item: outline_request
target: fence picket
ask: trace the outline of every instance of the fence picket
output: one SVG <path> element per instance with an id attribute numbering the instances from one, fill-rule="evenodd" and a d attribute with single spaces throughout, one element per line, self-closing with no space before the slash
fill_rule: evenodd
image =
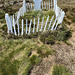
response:
<path id="1" fill-rule="evenodd" d="M 49 17 L 48 15 L 47 19 L 44 29 L 45 31 L 46 29 L 46 28 L 49 18 Z"/>
<path id="2" fill-rule="evenodd" d="M 54 15 L 53 15 L 50 22 L 48 29 L 49 30 L 51 26 L 52 21 L 54 17 Z"/>
<path id="3" fill-rule="evenodd" d="M 35 19 L 34 17 L 34 22 L 33 33 L 35 32 Z"/>
<path id="4" fill-rule="evenodd" d="M 30 21 L 29 32 L 28 34 L 30 35 L 31 30 L 32 18 Z"/>
<path id="5" fill-rule="evenodd" d="M 42 19 L 41 30 L 39 31 L 42 31 L 44 22 L 44 16 Z"/>
<path id="6" fill-rule="evenodd" d="M 39 28 L 40 17 L 39 19 L 38 17 L 38 21 L 37 28 L 36 32 L 38 32 Z"/>

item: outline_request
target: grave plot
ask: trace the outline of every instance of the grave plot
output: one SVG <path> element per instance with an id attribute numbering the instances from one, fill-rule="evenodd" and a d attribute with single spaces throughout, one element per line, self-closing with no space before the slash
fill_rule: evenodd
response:
<path id="1" fill-rule="evenodd" d="M 37 32 L 41 32 L 44 31 L 49 30 L 53 31 L 57 29 L 58 25 L 62 24 L 65 13 L 59 6 L 58 8 L 57 1 L 57 0 L 44 1 L 42 0 L 33 0 L 33 2 L 31 3 L 26 3 L 25 0 L 23 0 L 23 5 L 19 10 L 19 11 L 14 14 L 12 15 L 14 16 L 9 16 L 9 14 L 7 13 L 5 14 L 5 18 L 7 25 L 8 30 L 7 31 L 8 35 L 10 32 L 12 36 L 13 33 L 15 36 L 20 36 L 33 34 Z"/>

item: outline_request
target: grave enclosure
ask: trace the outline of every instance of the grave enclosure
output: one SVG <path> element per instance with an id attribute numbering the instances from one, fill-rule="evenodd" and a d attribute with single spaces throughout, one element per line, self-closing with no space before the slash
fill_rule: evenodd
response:
<path id="1" fill-rule="evenodd" d="M 7 13 L 5 14 L 5 18 L 7 25 L 8 30 L 7 33 L 9 34 L 10 31 L 12 33 L 10 34 L 18 35 L 18 36 L 22 35 L 22 37 L 25 33 L 26 34 L 30 35 L 31 33 L 40 32 L 38 31 L 52 30 L 50 31 L 56 30 L 59 24 L 62 24 L 64 16 L 65 16 L 65 12 L 59 7 L 58 8 L 57 1 L 58 0 L 51 0 L 47 1 L 39 0 L 33 0 L 33 2 L 31 3 L 27 3 L 25 2 L 27 1 L 23 0 L 23 6 L 19 9 L 20 10 L 16 12 L 15 15 L 8 16 L 10 15 Z M 37 22 L 36 23 L 36 18 L 32 19 L 31 17 L 29 25 L 28 23 L 28 19 L 24 20 L 23 18 L 20 25 L 20 22 L 19 24 L 20 17 L 24 16 L 25 13 L 35 11 L 39 11 L 43 12 L 41 11 L 45 9 L 50 10 L 55 12 L 55 15 L 52 15 L 51 19 L 48 19 L 51 17 L 48 15 L 45 22 L 44 18 L 43 16 L 41 21 L 40 22 L 40 17 L 37 18 Z M 31 27 L 33 24 L 33 28 Z"/>

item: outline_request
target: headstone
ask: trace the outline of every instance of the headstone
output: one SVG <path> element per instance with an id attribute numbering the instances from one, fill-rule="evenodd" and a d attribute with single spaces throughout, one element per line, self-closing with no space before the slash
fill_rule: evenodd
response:
<path id="1" fill-rule="evenodd" d="M 54 0 L 54 12 L 56 10 L 57 2 L 57 0 Z"/>
<path id="2" fill-rule="evenodd" d="M 34 22 L 33 33 L 35 32 L 35 19 L 34 17 Z"/>
<path id="3" fill-rule="evenodd" d="M 47 19 L 44 29 L 45 31 L 46 29 L 46 28 L 49 18 L 49 17 L 48 15 Z"/>
<path id="4" fill-rule="evenodd" d="M 23 10 L 25 14 L 26 12 L 26 4 L 25 0 L 23 0 Z"/>
<path id="5" fill-rule="evenodd" d="M 38 18 L 37 30 L 36 32 L 38 32 L 39 28 L 39 26 L 40 18 Z"/>
<path id="6" fill-rule="evenodd" d="M 24 20 L 22 18 L 22 34 L 21 32 L 22 36 L 24 32 L 23 33 L 24 25 Z"/>
<path id="7" fill-rule="evenodd" d="M 39 31 L 42 31 L 44 22 L 44 16 L 42 19 L 41 30 Z"/>
<path id="8" fill-rule="evenodd" d="M 26 18 L 26 35 L 27 33 L 27 28 L 28 22 L 27 24 L 28 20 Z"/>
<path id="9" fill-rule="evenodd" d="M 54 15 L 53 15 L 50 22 L 48 29 L 49 30 L 51 26 L 52 21 L 54 17 Z"/>
<path id="10" fill-rule="evenodd" d="M 41 4 L 42 0 L 33 0 L 34 4 L 34 10 L 41 10 Z"/>
<path id="11" fill-rule="evenodd" d="M 31 18 L 29 29 L 29 33 L 28 33 L 30 36 L 31 28 L 32 20 Z"/>

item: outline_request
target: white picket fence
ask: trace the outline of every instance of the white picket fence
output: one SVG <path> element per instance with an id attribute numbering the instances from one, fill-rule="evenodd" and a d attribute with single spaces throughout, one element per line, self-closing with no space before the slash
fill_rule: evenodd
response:
<path id="1" fill-rule="evenodd" d="M 54 4 L 53 0 L 49 0 L 51 1 L 42 1 L 41 3 L 41 7 L 42 11 L 44 9 L 50 10 L 54 10 Z M 31 11 L 34 10 L 34 3 L 26 3 L 26 7 L 27 11 Z"/>
<path id="2" fill-rule="evenodd" d="M 31 24 L 28 24 L 28 20 L 26 18 L 26 24 L 23 23 L 25 23 L 23 19 L 22 18 L 22 22 L 21 26 L 19 23 L 19 19 L 22 15 L 23 16 L 25 15 L 23 14 L 27 12 L 27 7 L 29 11 L 30 9 L 33 10 L 34 8 L 33 9 L 34 5 L 34 4 L 31 3 L 30 5 L 29 3 L 27 4 L 26 5 L 25 0 L 23 0 L 23 5 L 15 15 L 11 16 L 8 16 L 10 15 L 6 13 L 5 16 L 6 24 L 7 22 L 8 33 L 8 35 L 11 30 L 11 34 L 14 34 L 19 36 L 20 35 L 28 34 L 29 35 L 32 33 L 38 32 L 39 31 L 52 30 L 52 31 L 57 29 L 58 25 L 62 23 L 63 21 L 64 15 L 65 17 L 65 12 L 63 11 L 62 10 L 59 6 L 58 8 L 57 1 L 58 0 L 52 0 L 47 2 L 43 1 L 41 3 L 41 9 L 46 9 L 51 10 L 49 9 L 54 10 L 56 16 L 55 17 L 56 17 L 54 21 L 54 16 L 54 14 L 50 20 L 49 17 L 50 16 L 48 16 L 46 21 L 45 21 L 43 16 L 42 21 L 41 23 L 40 18 L 38 18 L 38 22 L 37 23 L 35 17 L 33 21 L 31 18 L 30 23 Z M 33 28 L 31 27 L 33 24 Z M 38 9 L 37 7 L 36 9 Z"/>

